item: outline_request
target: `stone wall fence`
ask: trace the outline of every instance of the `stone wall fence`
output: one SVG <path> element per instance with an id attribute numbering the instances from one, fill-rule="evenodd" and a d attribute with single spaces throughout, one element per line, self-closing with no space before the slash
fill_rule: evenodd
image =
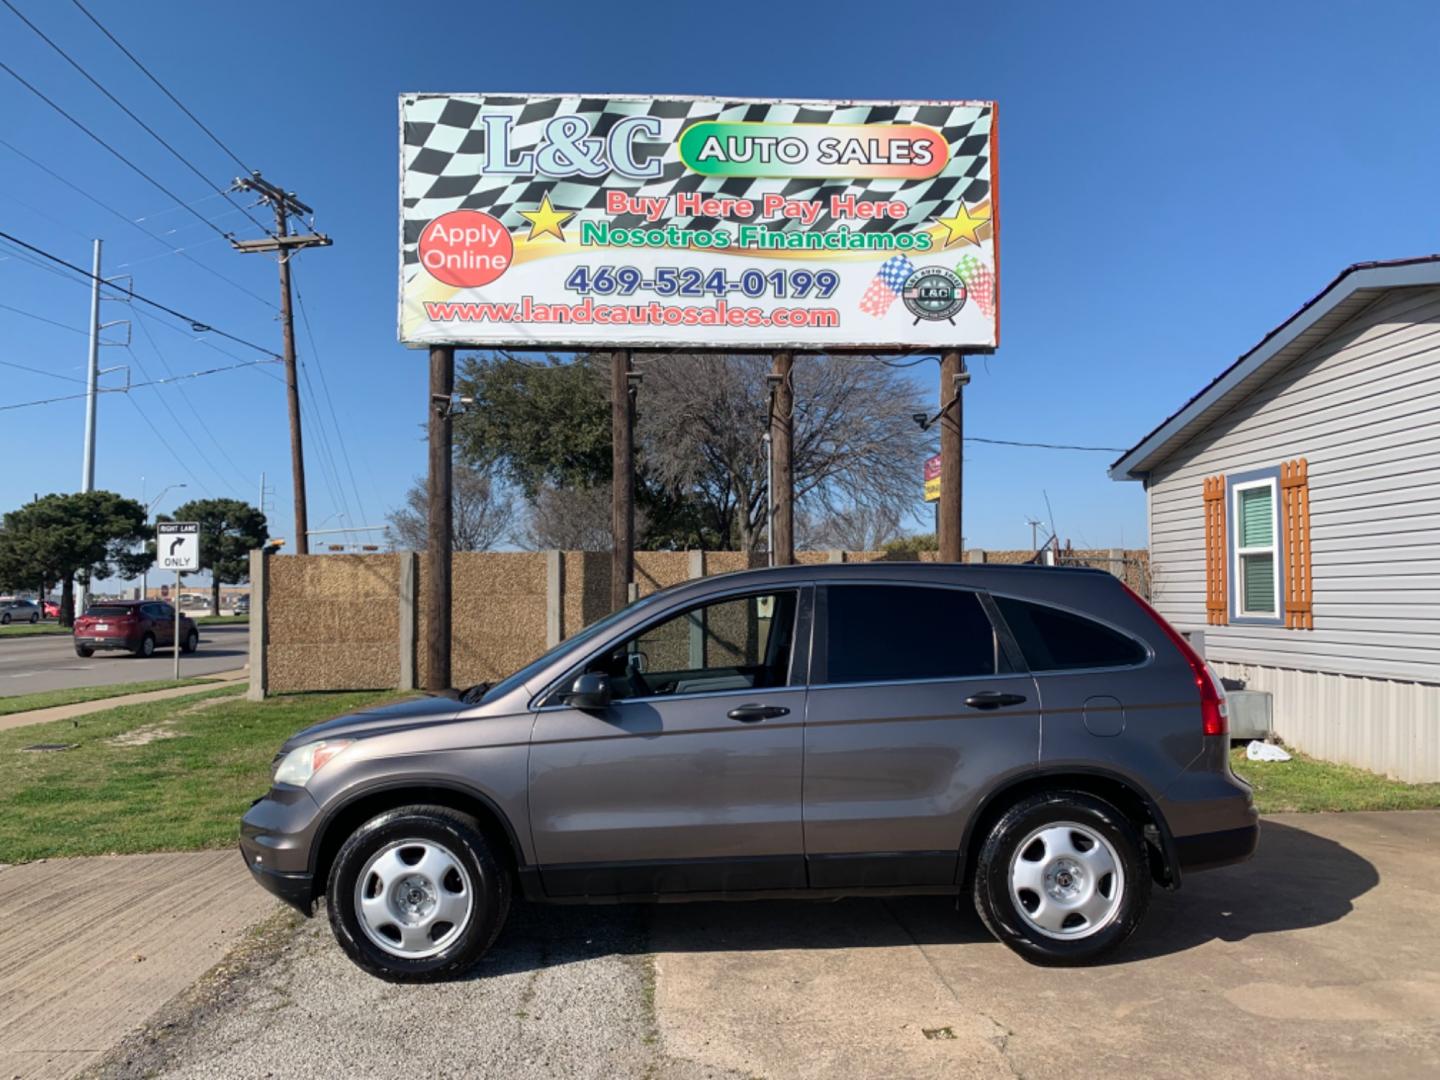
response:
<path id="1" fill-rule="evenodd" d="M 304 691 L 416 688 L 425 685 L 427 652 L 420 644 L 428 618 L 425 583 L 428 556 L 413 552 L 361 555 L 272 555 L 251 552 L 250 698 Z M 610 556 L 608 552 L 457 552 L 452 561 L 452 678 L 457 687 L 502 678 L 610 611 Z M 636 552 L 636 596 L 642 596 L 689 579 L 766 565 L 764 552 Z M 1103 567 L 1144 593 L 1149 577 L 1145 550 L 1062 551 L 1061 563 Z M 799 563 L 879 561 L 896 558 L 883 552 L 836 551 L 797 552 Z M 1033 551 L 966 551 L 967 563 L 1021 563 L 1033 557 Z M 921 553 L 921 561 L 933 561 L 934 553 Z"/>

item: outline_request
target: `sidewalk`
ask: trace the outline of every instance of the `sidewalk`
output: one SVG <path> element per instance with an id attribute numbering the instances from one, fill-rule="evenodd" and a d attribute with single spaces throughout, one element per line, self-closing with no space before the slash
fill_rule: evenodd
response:
<path id="1" fill-rule="evenodd" d="M 205 677 L 214 680 L 210 683 L 130 694 L 0 716 L 0 731 L 56 720 L 70 719 L 124 705 L 137 704 L 196 694 L 235 684 L 248 679 L 248 667 Z"/>
<path id="2" fill-rule="evenodd" d="M 278 902 L 249 880 L 240 856 L 234 850 L 48 860 L 0 869 L 0 1079 L 54 1080 L 75 1075 L 216 964 L 240 941 L 245 931 L 275 910 Z"/>

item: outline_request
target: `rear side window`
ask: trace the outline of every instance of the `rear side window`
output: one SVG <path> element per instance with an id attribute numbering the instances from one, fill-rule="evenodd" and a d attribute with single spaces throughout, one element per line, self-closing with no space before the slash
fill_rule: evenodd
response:
<path id="1" fill-rule="evenodd" d="M 832 684 L 890 680 L 920 680 L 992 675 L 997 670 L 994 631 L 976 595 L 969 591 L 902 586 L 856 585 L 827 588 L 827 681 Z"/>
<path id="2" fill-rule="evenodd" d="M 1138 641 L 1090 619 L 1060 609 L 996 595 L 994 600 L 1016 639 L 1030 669 L 1035 672 L 1077 669 L 1131 666 L 1143 662 L 1148 652 Z"/>

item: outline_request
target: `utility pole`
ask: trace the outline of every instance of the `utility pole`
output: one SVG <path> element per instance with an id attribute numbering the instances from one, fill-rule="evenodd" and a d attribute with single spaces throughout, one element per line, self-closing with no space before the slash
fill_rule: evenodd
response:
<path id="1" fill-rule="evenodd" d="M 631 350 L 617 350 L 611 353 L 612 396 L 612 518 L 611 608 L 617 611 L 629 602 L 634 569 L 634 400 L 632 387 L 639 375 L 632 370 Z"/>
<path id="2" fill-rule="evenodd" d="M 329 246 L 332 242 L 328 236 L 310 231 L 303 234 L 290 234 L 288 224 L 289 216 L 313 216 L 312 209 L 288 192 L 262 179 L 258 172 L 248 177 L 237 178 L 234 185 L 241 190 L 252 191 L 273 208 L 276 222 L 276 235 L 262 240 L 231 240 L 232 246 L 244 253 L 278 251 L 281 300 L 280 309 L 292 455 L 292 484 L 294 495 L 294 525 L 297 554 L 308 554 L 308 518 L 305 485 L 303 446 L 295 348 L 289 260 L 293 253 L 312 246 Z"/>
<path id="3" fill-rule="evenodd" d="M 87 377 L 86 413 L 83 452 L 81 492 L 85 493 L 94 490 L 96 420 L 99 368 L 101 280 L 101 259 L 102 241 L 98 238 L 93 241 L 93 253 Z"/>
<path id="4" fill-rule="evenodd" d="M 771 470 L 774 488 L 772 536 L 773 540 L 772 565 L 789 565 L 794 563 L 794 508 L 793 431 L 794 398 L 792 377 L 794 353 L 778 352 L 773 355 L 772 373 L 767 377 L 772 389 L 770 427 L 772 463 Z"/>
<path id="5" fill-rule="evenodd" d="M 426 690 L 437 691 L 449 690 L 451 681 L 452 593 L 452 540 L 453 512 L 452 493 L 454 348 L 446 346 L 431 347 L 429 358 L 430 405 L 428 435 L 426 604 L 428 615 Z"/>
<path id="6" fill-rule="evenodd" d="M 962 560 L 963 424 L 963 388 L 969 379 L 962 356 L 958 350 L 945 351 L 942 357 L 939 394 L 941 435 L 941 465 L 938 540 L 938 560 L 944 562 L 958 562 Z"/>

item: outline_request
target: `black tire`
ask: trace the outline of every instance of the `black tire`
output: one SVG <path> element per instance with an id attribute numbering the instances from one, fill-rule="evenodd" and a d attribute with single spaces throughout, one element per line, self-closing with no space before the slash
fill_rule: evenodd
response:
<path id="1" fill-rule="evenodd" d="M 30 624 L 35 625 L 39 620 L 39 615 L 33 612 L 29 620 Z"/>
<path id="2" fill-rule="evenodd" d="M 199 637 L 197 631 L 191 630 L 186 636 L 182 645 L 182 651 L 186 654 L 193 654 L 198 651 Z"/>
<path id="3" fill-rule="evenodd" d="M 1083 792 L 1059 791 L 1028 797 L 1007 810 L 986 835 L 976 864 L 973 886 L 974 903 L 983 922 L 996 938 L 1029 961 L 1040 965 L 1061 966 L 1088 964 L 1121 945 L 1136 928 L 1147 910 L 1151 885 L 1147 849 L 1135 824 L 1111 804 Z M 1070 939 L 1049 936 L 1032 923 L 1011 892 L 1011 869 L 1020 854 L 1018 848 L 1039 829 L 1060 823 L 1073 823 L 1099 834 L 1112 847 L 1122 874 L 1110 878 L 1110 887 L 1119 890 L 1112 910 L 1095 931 L 1074 930 L 1084 935 Z M 1022 888 L 1018 892 L 1022 902 L 1037 895 Z M 1037 854 L 1033 841 L 1027 846 L 1032 860 Z"/>
<path id="4" fill-rule="evenodd" d="M 80 645 L 75 645 L 75 652 L 79 657 L 86 658 L 93 656 L 95 650 L 91 647 Z"/>
<path id="5" fill-rule="evenodd" d="M 141 643 L 136 649 L 134 655 L 140 658 L 149 658 L 154 656 L 156 642 L 153 634 L 146 633 L 142 639 Z"/>
<path id="6" fill-rule="evenodd" d="M 7 612 L 0 615 L 0 625 L 8 625 L 11 621 L 11 615 Z"/>
<path id="7" fill-rule="evenodd" d="M 352 961 L 371 974 L 391 982 L 429 982 L 456 978 L 468 970 L 488 951 L 506 920 L 512 893 L 512 880 L 473 818 L 448 808 L 431 805 L 413 805 L 390 811 L 368 821 L 347 839 L 332 864 L 326 890 L 328 915 L 335 937 Z M 357 881 L 366 862 L 382 849 L 410 839 L 437 842 L 451 851 L 467 872 L 475 892 L 467 922 L 451 945 L 431 957 L 411 958 L 394 955 L 376 945 L 362 929 L 355 901 Z"/>

